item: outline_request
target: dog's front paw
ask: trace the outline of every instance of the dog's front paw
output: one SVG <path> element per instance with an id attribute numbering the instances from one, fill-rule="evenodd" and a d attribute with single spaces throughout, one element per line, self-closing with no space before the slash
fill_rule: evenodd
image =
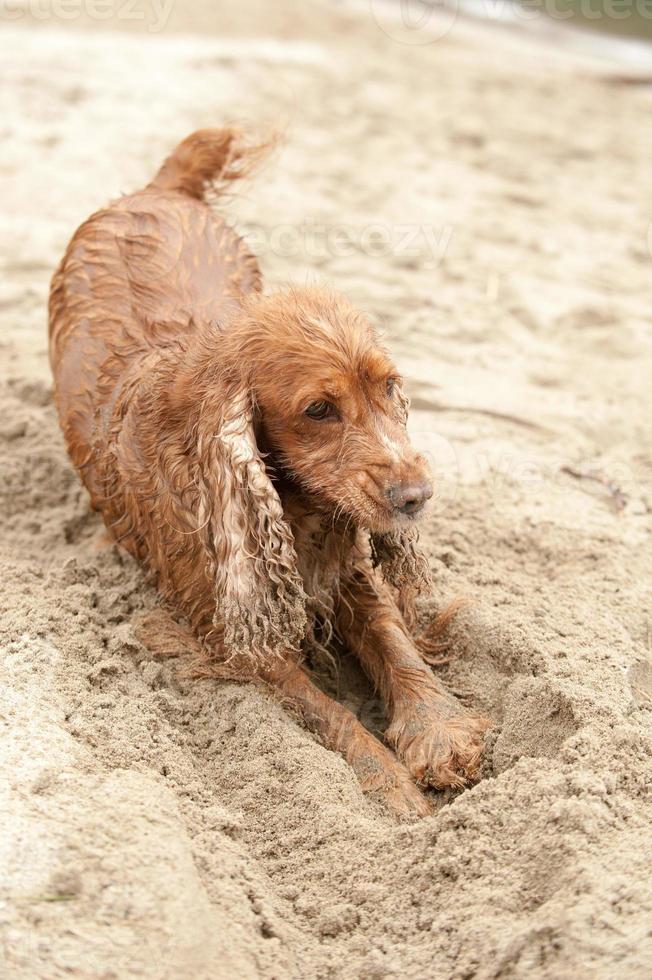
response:
<path id="1" fill-rule="evenodd" d="M 487 718 L 460 713 L 449 719 L 435 715 L 426 720 L 421 717 L 395 719 L 387 735 L 395 746 L 399 757 L 417 783 L 440 789 L 451 787 L 460 788 L 478 779 L 484 744 L 484 734 L 491 725 Z"/>
<path id="2" fill-rule="evenodd" d="M 405 779 L 400 782 L 386 783 L 380 791 L 379 795 L 394 818 L 399 822 L 410 822 L 430 815 L 432 811 L 429 802 L 415 784 L 410 780 L 406 774 Z"/>
<path id="3" fill-rule="evenodd" d="M 389 749 L 369 736 L 371 752 L 362 752 L 353 758 L 349 758 L 364 791 L 382 801 L 394 818 L 400 821 L 412 821 L 430 815 L 431 809 L 429 802 L 410 777 L 409 771 L 393 756 Z"/>

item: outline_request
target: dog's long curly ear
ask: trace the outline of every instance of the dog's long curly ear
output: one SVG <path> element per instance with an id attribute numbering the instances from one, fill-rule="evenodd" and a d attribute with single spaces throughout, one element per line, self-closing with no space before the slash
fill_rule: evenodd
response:
<path id="1" fill-rule="evenodd" d="M 299 647 L 306 630 L 305 596 L 297 567 L 292 533 L 284 518 L 280 499 L 266 471 L 255 440 L 252 403 L 248 391 L 241 386 L 233 386 L 223 406 L 221 419 L 216 432 L 215 417 L 208 412 L 198 424 L 197 434 L 199 501 L 199 522 L 215 585 L 216 601 L 215 627 L 223 633 L 224 656 L 237 662 L 245 658 L 258 667 Z"/>

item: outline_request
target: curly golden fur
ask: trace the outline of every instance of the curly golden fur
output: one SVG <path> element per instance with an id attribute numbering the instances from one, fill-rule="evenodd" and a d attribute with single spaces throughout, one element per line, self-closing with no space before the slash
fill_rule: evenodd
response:
<path id="1" fill-rule="evenodd" d="M 204 673 L 266 680 L 333 747 L 348 758 L 366 788 L 380 792 L 397 814 L 424 814 L 429 806 L 409 777 L 433 786 L 460 785 L 476 777 L 486 722 L 468 715 L 437 683 L 411 633 L 414 594 L 428 586 L 428 565 L 418 551 L 415 520 L 432 491 L 425 461 L 411 448 L 406 432 L 408 405 L 398 373 L 367 319 L 340 296 L 325 288 L 294 289 L 263 295 L 258 264 L 236 233 L 207 205 L 205 194 L 244 174 L 261 154 L 261 147 L 247 147 L 236 130 L 203 130 L 186 138 L 144 190 L 119 199 L 87 220 L 74 236 L 51 283 L 50 348 L 58 411 L 71 457 L 113 536 L 141 562 L 172 609 L 185 618 L 201 645 Z M 301 666 L 302 651 L 312 642 L 327 645 L 333 634 L 358 656 L 387 703 L 391 720 L 387 736 L 397 755 L 373 738 L 348 711 L 316 689 Z"/>

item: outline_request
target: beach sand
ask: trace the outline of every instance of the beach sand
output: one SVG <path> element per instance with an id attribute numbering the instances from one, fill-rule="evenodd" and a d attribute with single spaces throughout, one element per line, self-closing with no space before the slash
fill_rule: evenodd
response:
<path id="1" fill-rule="evenodd" d="M 7 379 L 1 390 L 2 600 L 0 935 L 6 978 L 380 978 L 605 980 L 652 977 L 651 787 L 652 783 L 652 526 L 650 166 L 652 101 L 646 87 L 620 85 L 607 68 L 459 21 L 440 38 L 401 36 L 389 7 L 281 3 L 176 5 L 165 31 L 148 33 L 147 23 L 17 19 L 3 24 L 0 340 Z M 431 456 L 438 486 L 436 506 L 422 529 L 436 583 L 424 616 L 459 595 L 469 600 L 451 631 L 451 661 L 437 673 L 494 720 L 482 782 L 460 795 L 433 794 L 437 812 L 418 824 L 399 826 L 361 792 L 345 761 L 326 750 L 268 694 L 251 686 L 188 680 L 179 659 L 157 660 L 139 645 L 134 627 L 156 600 L 133 561 L 108 543 L 66 456 L 52 401 L 47 353 L 46 304 L 50 276 L 76 226 L 110 198 L 144 185 L 173 144 L 193 129 L 236 119 L 256 131 L 282 128 L 285 143 L 263 171 L 222 206 L 258 249 L 267 284 L 327 280 L 374 316 L 409 383 L 414 440 Z M 349 664 L 342 664 L 339 695 L 372 727 L 383 724 L 374 694 Z"/>

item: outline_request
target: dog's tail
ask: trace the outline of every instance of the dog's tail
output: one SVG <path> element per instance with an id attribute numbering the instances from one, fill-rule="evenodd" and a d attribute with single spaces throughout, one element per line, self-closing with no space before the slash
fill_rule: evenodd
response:
<path id="1" fill-rule="evenodd" d="M 275 141 L 271 139 L 257 145 L 247 144 L 242 133 L 238 128 L 201 129 L 186 137 L 166 160 L 148 187 L 163 190 L 179 191 L 197 199 L 203 200 L 207 192 L 219 193 L 225 183 L 247 176 L 271 148 Z"/>

